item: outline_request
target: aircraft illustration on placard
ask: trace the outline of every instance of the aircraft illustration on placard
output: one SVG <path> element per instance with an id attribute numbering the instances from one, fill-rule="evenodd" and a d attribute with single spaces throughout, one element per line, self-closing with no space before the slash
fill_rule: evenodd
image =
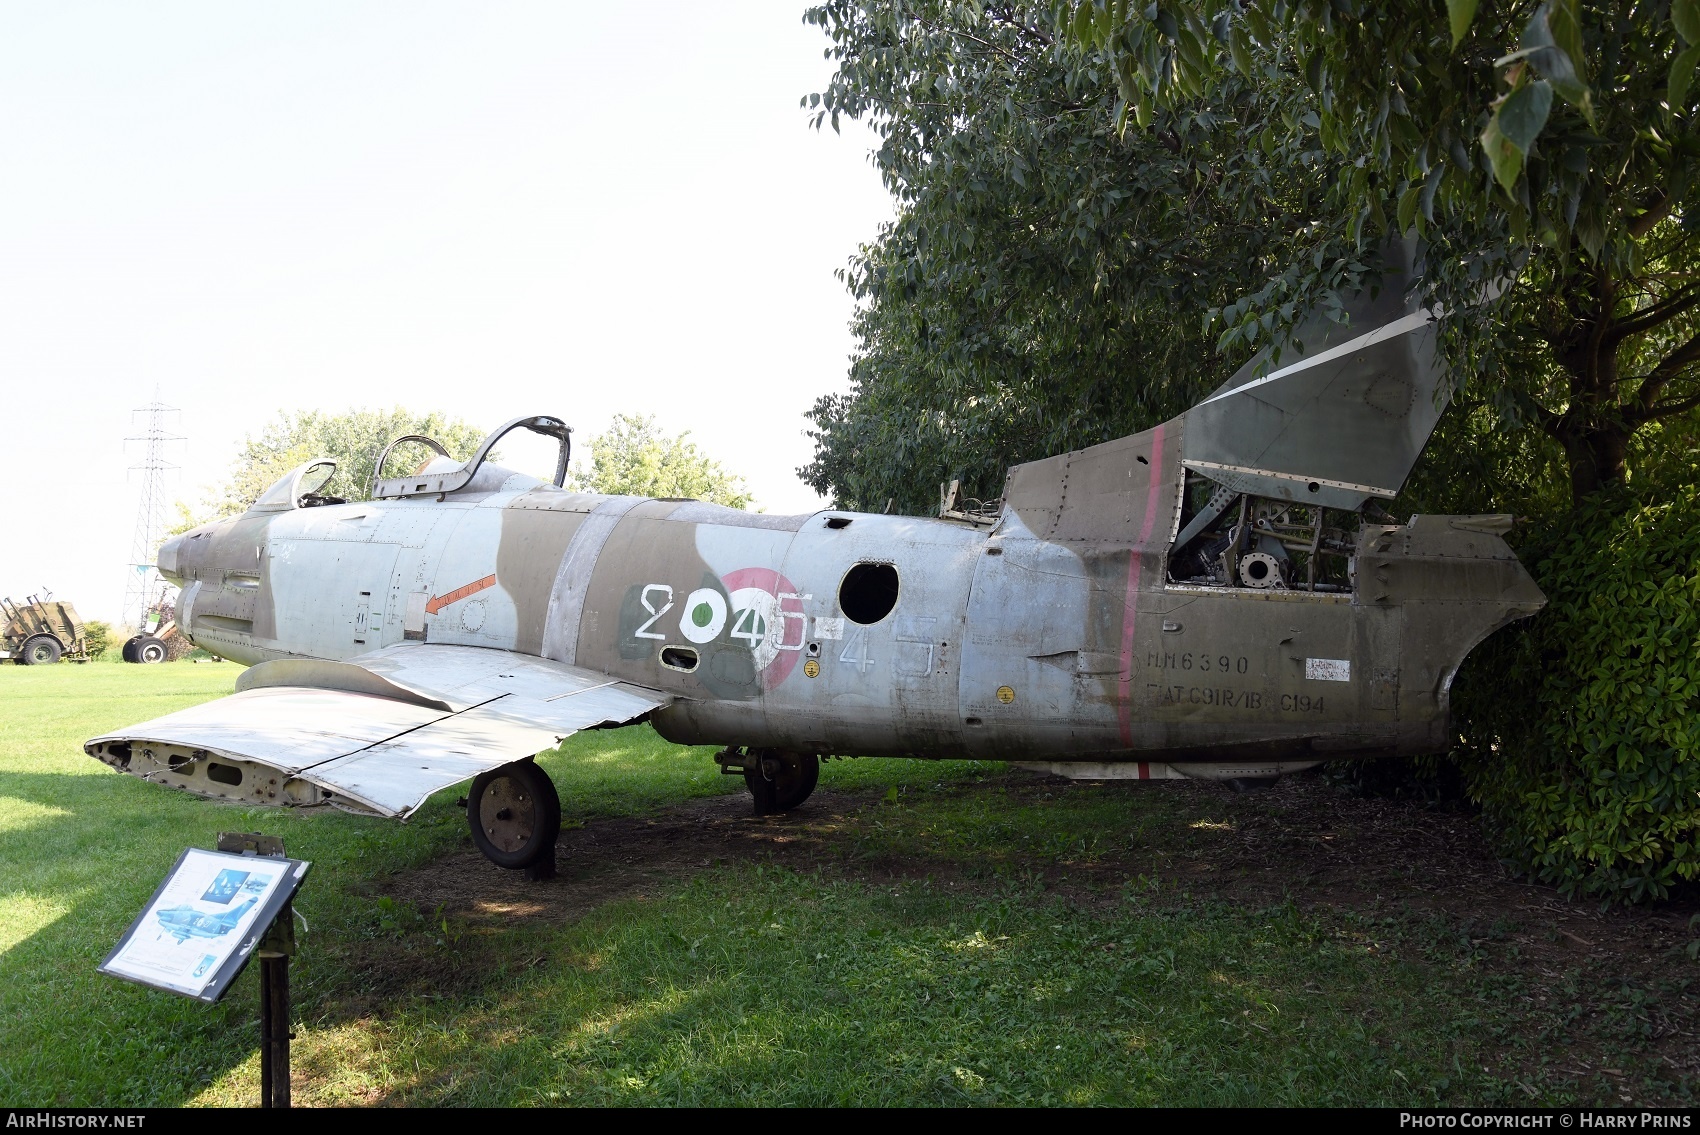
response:
<path id="1" fill-rule="evenodd" d="M 369 501 L 351 502 L 320 495 L 335 462 L 314 460 L 289 473 L 243 514 L 170 539 L 158 568 L 182 586 L 178 622 L 199 647 L 249 665 L 231 696 L 89 740 L 87 751 L 121 771 L 218 799 L 406 817 L 435 792 L 470 778 L 468 817 L 479 849 L 506 868 L 551 865 L 561 811 L 551 782 L 530 758 L 578 730 L 647 721 L 672 742 L 717 745 L 723 771 L 744 776 L 759 812 L 793 809 L 811 794 L 822 755 L 1000 759 L 1077 777 L 1201 777 L 1255 784 L 1327 759 L 1445 749 L 1450 682 L 1467 653 L 1494 630 L 1540 609 L 1545 599 L 1503 540 L 1509 516 L 1388 516 L 1379 506 L 1400 490 L 1446 403 L 1433 317 L 1406 293 L 1411 248 L 1396 245 L 1380 290 L 1347 303 L 1348 323 L 1312 318 L 1275 362 L 1260 354 L 1187 413 L 1139 434 L 1010 468 L 1001 500 L 979 505 L 946 488 L 937 519 L 828 510 L 801 516 L 765 516 L 700 502 L 566 492 L 571 431 L 555 416 L 523 417 L 500 428 L 463 464 L 428 439 L 397 439 L 379 460 Z M 553 485 L 486 460 L 503 434 L 522 427 L 558 440 Z M 400 441 L 424 442 L 440 455 L 409 476 L 385 476 L 385 462 Z"/>
<path id="2" fill-rule="evenodd" d="M 250 898 L 233 909 L 216 914 L 205 913 L 188 904 L 156 911 L 155 916 L 160 925 L 162 933 L 169 933 L 180 943 L 191 937 L 208 939 L 222 937 L 234 930 L 245 913 L 255 905 L 256 899 Z"/>

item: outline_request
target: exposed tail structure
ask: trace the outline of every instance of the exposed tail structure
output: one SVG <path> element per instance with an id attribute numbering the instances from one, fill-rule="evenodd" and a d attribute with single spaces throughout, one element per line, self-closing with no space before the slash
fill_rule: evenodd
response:
<path id="1" fill-rule="evenodd" d="M 1443 412 L 1451 392 L 1443 384 L 1446 370 L 1436 350 L 1436 313 L 1422 308 L 1413 291 L 1418 251 L 1414 241 L 1396 241 L 1383 248 L 1382 284 L 1375 293 L 1357 293 L 1344 304 L 1345 323 L 1318 312 L 1302 323 L 1276 359 L 1271 347 L 1259 352 L 1213 394 L 1186 413 L 1182 461 L 1188 468 L 1235 492 L 1347 510 L 1360 509 L 1370 498 L 1392 498 L 1400 490 Z"/>

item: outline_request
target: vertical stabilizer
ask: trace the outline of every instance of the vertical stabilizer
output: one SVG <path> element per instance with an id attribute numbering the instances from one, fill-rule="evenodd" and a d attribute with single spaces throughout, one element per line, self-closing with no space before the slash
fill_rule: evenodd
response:
<path id="1" fill-rule="evenodd" d="M 1213 394 L 1185 414 L 1183 464 L 1236 492 L 1351 510 L 1359 509 L 1371 498 L 1392 498 L 1402 487 L 1446 405 L 1445 368 L 1437 353 L 1435 314 L 1422 308 L 1414 292 L 1416 241 L 1394 241 L 1383 248 L 1382 286 L 1374 295 L 1363 291 L 1346 300 L 1344 325 L 1317 312 L 1303 322 L 1272 363 L 1273 350 L 1265 347 Z"/>

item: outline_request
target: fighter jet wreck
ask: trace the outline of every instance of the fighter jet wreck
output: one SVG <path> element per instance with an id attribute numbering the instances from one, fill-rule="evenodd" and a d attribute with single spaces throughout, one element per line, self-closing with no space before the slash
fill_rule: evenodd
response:
<path id="1" fill-rule="evenodd" d="M 939 519 L 840 512 L 768 517 L 699 502 L 565 492 L 570 432 L 556 417 L 510 421 L 463 464 L 441 455 L 411 476 L 376 477 L 369 501 L 347 502 L 319 494 L 335 462 L 318 459 L 290 473 L 242 515 L 174 538 L 160 551 L 159 570 L 183 587 L 178 620 L 198 646 L 247 665 L 232 696 L 90 740 L 85 749 L 118 770 L 218 799 L 407 817 L 433 793 L 471 778 L 469 821 L 478 848 L 504 868 L 551 865 L 561 809 L 550 781 L 530 758 L 577 731 L 646 721 L 675 743 L 719 746 L 722 771 L 743 776 L 759 813 L 794 809 L 811 794 L 822 755 L 998 759 L 1078 777 L 1190 777 L 1261 782 L 1330 758 L 1438 751 L 1448 744 L 1448 686 L 1467 653 L 1494 630 L 1540 609 L 1545 599 L 1504 542 L 1509 516 L 1417 516 L 1398 524 L 1380 509 L 1402 486 L 1444 407 L 1434 322 L 1409 298 L 1397 263 L 1379 292 L 1348 305 L 1349 323 L 1313 320 L 1274 363 L 1260 355 L 1186 414 L 1140 434 L 1012 468 L 1001 501 L 972 511 L 948 493 Z M 499 468 L 486 457 L 505 433 L 523 427 L 558 439 L 554 484 Z"/>

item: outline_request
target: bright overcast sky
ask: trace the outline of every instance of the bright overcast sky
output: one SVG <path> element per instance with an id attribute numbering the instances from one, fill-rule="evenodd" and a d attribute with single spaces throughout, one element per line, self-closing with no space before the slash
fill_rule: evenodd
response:
<path id="1" fill-rule="evenodd" d="M 228 467 L 238 443 L 281 410 L 403 406 L 455 413 L 485 429 L 525 413 L 561 414 L 585 440 L 620 412 L 651 412 L 745 477 L 768 512 L 807 511 L 820 503 L 793 472 L 811 456 L 803 414 L 820 394 L 845 388 L 851 302 L 834 273 L 892 212 L 859 129 L 812 131 L 797 101 L 829 76 L 821 30 L 801 24 L 802 3 L 592 5 L 565 3 L 80 3 L 55 0 L 0 8 L 0 415 L 8 450 L 0 510 L 0 595 L 20 597 L 45 585 L 92 617 L 116 619 L 123 594 L 139 490 L 130 410 L 154 398 L 182 409 L 167 496 L 196 503 Z"/>

